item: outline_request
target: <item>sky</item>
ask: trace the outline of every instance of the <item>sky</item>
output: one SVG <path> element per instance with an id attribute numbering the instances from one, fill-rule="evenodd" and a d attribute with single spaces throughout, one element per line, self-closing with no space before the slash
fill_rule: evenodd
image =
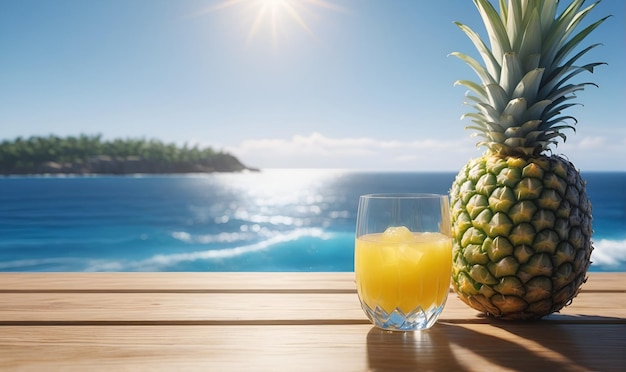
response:
<path id="1" fill-rule="evenodd" d="M 330 168 L 403 171 L 456 171 L 483 152 L 465 126 L 472 123 L 460 117 L 471 108 L 463 105 L 465 88 L 453 84 L 458 79 L 476 79 L 472 69 L 449 53 L 457 51 L 476 55 L 469 39 L 452 22 L 463 22 L 485 37 L 479 14 L 471 0 L 409 1 L 405 0 L 0 0 L 0 141 L 22 137 L 55 135 L 69 136 L 101 134 L 105 139 L 126 138 L 158 139 L 168 143 L 195 145 L 231 153 L 248 166 L 262 168 Z M 623 112 L 626 101 L 626 1 L 604 0 L 587 16 L 585 24 L 612 14 L 584 43 L 603 43 L 583 57 L 584 62 L 607 61 L 592 74 L 580 74 L 573 82 L 595 81 L 599 87 L 589 86 L 577 95 L 580 105 L 568 110 L 578 121 L 575 132 L 567 131 L 567 140 L 552 151 L 566 156 L 582 171 L 626 170 L 626 125 Z"/>

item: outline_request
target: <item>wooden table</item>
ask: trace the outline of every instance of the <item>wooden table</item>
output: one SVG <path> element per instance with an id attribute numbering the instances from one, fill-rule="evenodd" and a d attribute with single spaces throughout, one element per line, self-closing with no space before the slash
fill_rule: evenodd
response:
<path id="1" fill-rule="evenodd" d="M 559 371 L 626 371 L 626 273 L 591 273 L 579 296 L 562 312 L 534 322 L 505 322 L 482 317 L 451 294 L 440 320 L 431 330 L 419 333 L 385 332 L 372 327 L 360 308 L 351 273 L 0 273 L 0 370 L 65 371 L 121 370 L 224 371 L 361 371 L 404 370 L 479 371 L 498 370 Z"/>

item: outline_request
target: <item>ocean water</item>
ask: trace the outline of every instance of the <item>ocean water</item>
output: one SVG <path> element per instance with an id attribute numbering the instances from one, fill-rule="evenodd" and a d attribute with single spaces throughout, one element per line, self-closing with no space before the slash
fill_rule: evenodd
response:
<path id="1" fill-rule="evenodd" d="M 265 170 L 259 173 L 244 173 L 192 175 L 161 175 L 70 177 L 0 177 L 0 271 L 353 271 L 354 229 L 359 194 L 381 192 L 414 192 L 447 193 L 455 175 L 451 173 L 415 173 L 365 172 L 330 170 Z M 626 271 L 626 173 L 586 173 L 588 191 L 594 210 L 594 247 L 591 271 Z"/>

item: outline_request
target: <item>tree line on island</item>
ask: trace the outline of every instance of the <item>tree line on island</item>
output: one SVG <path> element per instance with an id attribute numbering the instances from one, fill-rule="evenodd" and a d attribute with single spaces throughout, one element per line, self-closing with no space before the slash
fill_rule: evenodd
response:
<path id="1" fill-rule="evenodd" d="M 186 144 L 182 147 L 155 139 L 125 139 L 103 140 L 101 135 L 84 135 L 61 137 L 53 135 L 45 136 L 18 137 L 14 140 L 5 140 L 0 143 L 0 175 L 53 174 L 91 174 L 182 173 L 235 172 L 247 170 L 257 171 L 244 165 L 234 156 L 222 151 L 216 151 L 211 148 L 190 147 Z"/>

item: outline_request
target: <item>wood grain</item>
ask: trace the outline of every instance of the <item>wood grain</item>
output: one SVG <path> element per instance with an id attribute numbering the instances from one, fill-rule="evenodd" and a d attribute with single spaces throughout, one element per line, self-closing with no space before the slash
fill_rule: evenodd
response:
<path id="1" fill-rule="evenodd" d="M 367 322 L 355 293 L 340 294 L 304 293 L 91 293 L 14 293 L 0 297 L 0 325 L 12 322 L 108 322 L 120 324 L 135 322 L 146 324 L 157 322 L 207 324 L 226 323 L 237 324 L 292 324 L 295 320 L 318 324 Z M 597 293 L 581 293 L 570 306 L 562 310 L 558 316 L 550 316 L 550 321 L 584 322 L 599 314 L 608 319 L 626 323 L 626 293 L 618 293 L 607 296 Z M 481 323 L 487 321 L 451 294 L 441 318 L 448 321 Z"/>
<path id="2" fill-rule="evenodd" d="M 332 273 L 287 273 L 281 272 L 251 273 L 125 273 L 0 273 L 0 292 L 42 291 L 93 292 L 99 291 L 112 292 L 216 292 L 221 291 L 240 292 L 245 291 L 268 292 L 293 292 L 304 293 L 311 292 L 336 293 L 355 292 L 354 273 L 350 272 Z M 626 292 L 626 275 L 613 273 L 589 273 L 589 279 L 582 287 L 583 292 Z"/>
<path id="3" fill-rule="evenodd" d="M 95 291 L 118 292 L 221 292 L 225 291 L 234 292 L 250 291 L 263 292 L 291 292 L 296 291 L 300 293 L 311 292 L 355 292 L 354 273 L 285 273 L 281 272 L 245 273 L 136 273 L 123 272 L 125 273 L 0 273 L 0 292 L 33 291 Z"/>
<path id="4" fill-rule="evenodd" d="M 187 370 L 322 371 L 410 370 L 439 371 L 489 370 L 538 371 L 612 371 L 625 364 L 623 349 L 626 325 L 566 326 L 556 324 L 542 325 L 540 331 L 537 325 L 504 324 L 498 327 L 482 324 L 453 324 L 441 322 L 426 333 L 394 333 L 384 332 L 365 324 L 360 325 L 210 326 L 122 326 L 100 327 L 85 326 L 39 327 L 0 327 L 0 360 L 4 369 L 12 368 L 73 371 L 96 370 Z M 539 330 L 542 338 L 536 337 Z"/>
<path id="5" fill-rule="evenodd" d="M 0 371 L 177 370 L 186 371 L 274 371 L 278 370 L 323 371 L 441 370 L 446 371 L 482 370 L 543 371 L 622 371 L 626 363 L 626 273 L 593 273 L 571 305 L 541 321 L 525 322 L 500 321 L 484 317 L 465 305 L 452 292 L 439 322 L 428 332 L 385 332 L 372 327 L 361 310 L 354 287 L 353 273 L 0 273 Z"/>

